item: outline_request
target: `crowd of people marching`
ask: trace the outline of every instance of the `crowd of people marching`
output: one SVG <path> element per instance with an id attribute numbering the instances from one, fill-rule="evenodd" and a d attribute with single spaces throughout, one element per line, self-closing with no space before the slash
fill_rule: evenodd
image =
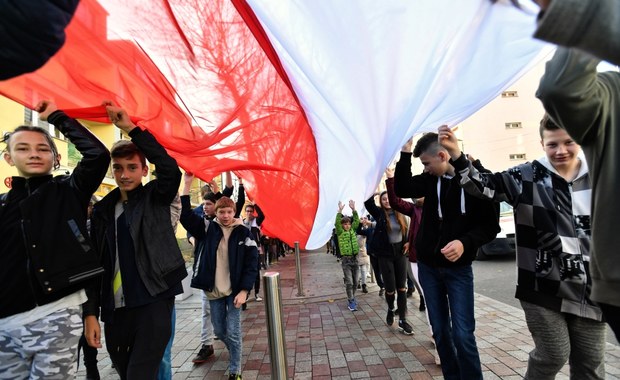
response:
<path id="1" fill-rule="evenodd" d="M 526 379 L 553 379 L 568 360 L 571 379 L 604 379 L 605 321 L 620 337 L 620 273 L 617 234 L 613 228 L 619 203 L 613 191 L 620 183 L 615 166 L 619 156 L 620 73 L 597 73 L 598 57 L 620 64 L 617 43 L 620 30 L 618 1 L 538 0 L 541 9 L 536 37 L 563 45 L 548 63 L 537 93 L 546 110 L 540 123 L 541 158 L 494 174 L 462 153 L 451 129 L 446 125 L 404 145 L 395 168 L 386 169 L 385 191 L 371 196 L 363 204 L 369 215 L 360 217 L 354 200 L 338 204 L 333 236 L 328 247 L 342 263 L 348 310 L 358 310 L 356 291 L 368 292 L 366 280 L 370 265 L 386 303 L 385 323 L 410 336 L 414 330 L 407 320 L 407 297 L 417 286 L 436 348 L 436 359 L 446 379 L 483 379 L 475 331 L 472 261 L 479 246 L 492 240 L 499 230 L 496 203 L 503 200 L 514 207 L 517 241 L 517 297 L 521 304 L 534 345 L 528 360 Z M 183 292 L 181 280 L 189 274 L 174 233 L 179 222 L 188 231 L 194 254 L 191 286 L 203 290 L 201 348 L 194 362 L 200 364 L 213 354 L 213 339 L 221 339 L 229 353 L 229 379 L 241 379 L 242 330 L 241 313 L 254 288 L 254 300 L 260 301 L 260 271 L 291 249 L 275 237 L 262 236 L 260 228 L 265 216 L 257 204 L 246 202 L 241 180 L 235 203 L 230 175 L 222 193 L 213 184 L 202 192 L 202 204 L 194 209 L 189 201 L 194 175 L 183 172 L 151 133 L 133 123 L 126 111 L 111 102 L 103 102 L 110 120 L 130 138 L 118 141 L 109 150 L 87 128 L 68 116 L 49 100 L 36 105 L 41 120 L 54 124 L 83 156 L 71 174 L 53 177 L 61 158 L 51 134 L 39 127 L 20 126 L 4 136 L 4 161 L 17 170 L 8 193 L 0 195 L 0 236 L 4 237 L 0 266 L 0 379 L 73 378 L 78 344 L 82 336 L 88 379 L 99 379 L 95 357 L 104 333 L 106 348 L 121 379 L 171 379 L 170 349 L 174 338 L 175 296 Z M 98 201 L 92 198 L 110 167 L 117 187 Z M 414 175 L 410 168 L 414 157 L 420 159 L 425 172 Z M 142 183 L 149 170 L 146 160 L 155 166 L 156 179 Z M 23 66 L 35 70 L 43 61 Z"/>

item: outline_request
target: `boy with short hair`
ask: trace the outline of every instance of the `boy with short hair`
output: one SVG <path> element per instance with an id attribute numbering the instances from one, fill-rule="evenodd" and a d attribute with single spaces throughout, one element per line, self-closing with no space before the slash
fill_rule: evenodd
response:
<path id="1" fill-rule="evenodd" d="M 245 227 L 240 219 L 234 217 L 236 212 L 236 205 L 229 197 L 222 197 L 216 202 L 215 209 L 216 217 L 213 221 L 202 218 L 192 212 L 189 195 L 194 176 L 186 173 L 184 177 L 184 185 L 181 198 L 182 204 L 181 223 L 188 232 L 194 236 L 197 242 L 194 263 L 194 271 L 191 286 L 205 291 L 210 303 L 211 319 L 215 334 L 226 346 L 230 354 L 229 379 L 241 379 L 242 334 L 240 309 L 253 285 L 258 269 L 257 243 L 253 238 L 250 230 Z"/>
<path id="2" fill-rule="evenodd" d="M 550 117 L 568 132 L 583 149 L 586 159 L 591 166 L 589 171 L 592 189 L 592 246 L 590 252 L 590 272 L 592 283 L 590 296 L 601 308 L 607 322 L 615 333 L 616 339 L 620 340 L 620 258 L 618 247 L 620 247 L 620 236 L 612 226 L 616 223 L 620 210 L 620 201 L 614 189 L 620 188 L 620 177 L 617 167 L 620 155 L 620 73 L 616 71 L 598 72 L 599 60 L 578 49 L 568 49 L 559 47 L 554 56 L 547 64 L 536 95 L 542 102 Z M 604 47 L 609 54 L 615 53 L 616 57 L 615 63 L 620 63 L 619 50 L 613 48 L 611 44 L 620 42 L 620 39 L 600 38 L 598 33 L 593 33 L 589 37 L 596 36 L 596 40 L 587 38 L 592 47 Z M 614 20 L 613 12 L 609 12 L 612 1 L 603 2 L 598 1 L 586 6 L 609 19 L 620 32 L 620 23 Z M 594 28 L 600 26 L 596 16 L 591 23 L 585 16 L 582 21 Z M 613 1 L 617 14 L 620 10 L 619 1 Z M 580 28 L 571 31 L 582 36 Z M 553 18 L 545 17 L 549 22 L 553 23 Z M 565 14 L 569 20 L 573 14 Z"/>
<path id="3" fill-rule="evenodd" d="M 461 186 L 469 193 L 481 197 L 510 203 L 514 207 L 517 247 L 517 284 L 516 297 L 520 300 L 535 347 L 530 353 L 525 379 L 553 379 L 570 357 L 571 379 L 604 379 L 605 328 L 600 308 L 592 303 L 589 297 L 591 283 L 589 267 L 591 185 L 586 161 L 579 158 L 580 146 L 545 114 L 540 126 L 541 144 L 546 156 L 499 173 L 480 173 L 461 153 L 455 136 L 447 126 L 440 127 L 441 144 L 449 151 L 453 165 L 459 173 Z"/>
<path id="4" fill-rule="evenodd" d="M 29 378 L 67 378 L 75 375 L 75 357 L 82 328 L 80 305 L 86 301 L 85 284 L 103 272 L 89 236 L 86 223 L 89 200 L 105 176 L 110 159 L 107 148 L 82 125 L 57 109 L 55 104 L 49 101 L 42 101 L 36 107 L 41 120 L 54 124 L 76 147 L 83 157 L 70 175 L 52 177 L 52 172 L 60 167 L 60 155 L 50 134 L 40 127 L 21 126 L 5 136 L 6 147 L 3 155 L 6 162 L 17 169 L 18 175 L 12 178 L 11 189 L 8 193 L 0 195 L 0 235 L 3 239 L 0 260 L 0 278 L 3 284 L 0 291 L 0 377 L 20 379 Z"/>
<path id="5" fill-rule="evenodd" d="M 91 233 L 105 271 L 101 284 L 90 289 L 89 300 L 84 306 L 86 340 L 91 346 L 101 347 L 100 337 L 101 331 L 97 317 L 101 307 L 101 318 L 105 325 L 106 346 L 112 361 L 121 378 L 155 378 L 172 331 L 172 314 L 175 296 L 183 291 L 181 281 L 187 274 L 185 263 L 177 243 L 172 223 L 172 205 L 177 193 L 181 177 L 181 173 L 175 161 L 149 132 L 135 125 L 124 110 L 108 102 L 107 111 L 112 122 L 119 128 L 126 132 L 131 139 L 116 142 L 111 149 L 112 172 L 118 186 L 93 207 Z M 146 159 L 155 164 L 157 178 L 142 186 L 142 178 L 148 174 Z"/>
<path id="6" fill-rule="evenodd" d="M 339 209 L 336 216 L 335 227 L 335 231 L 337 236 L 341 257 L 341 264 L 343 272 L 348 302 L 348 309 L 351 311 L 357 311 L 357 303 L 355 297 L 356 290 L 359 279 L 359 273 L 357 261 L 357 256 L 359 249 L 356 232 L 359 225 L 359 217 L 355 207 L 355 202 L 351 199 L 348 203 L 353 215 L 352 218 L 347 216 L 343 216 L 342 212 L 345 205 L 340 200 L 338 205 Z"/>
<path id="7" fill-rule="evenodd" d="M 460 187 L 453 168 L 449 161 L 450 157 L 446 149 L 440 146 L 436 133 L 428 133 L 419 138 L 412 155 L 418 157 L 424 166 L 424 174 L 411 176 L 411 140 L 401 149 L 401 157 L 395 168 L 394 187 L 396 195 L 402 198 L 425 198 L 420 228 L 415 242 L 420 282 L 424 290 L 427 309 L 441 363 L 443 375 L 448 379 L 482 380 L 482 371 L 475 336 L 474 300 L 472 263 L 480 246 L 494 239 L 499 229 L 495 208 L 492 202 L 476 198 L 463 192 Z"/>

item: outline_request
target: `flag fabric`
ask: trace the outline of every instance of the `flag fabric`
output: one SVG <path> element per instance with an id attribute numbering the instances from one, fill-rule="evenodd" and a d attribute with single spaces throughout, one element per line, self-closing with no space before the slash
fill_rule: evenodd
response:
<path id="1" fill-rule="evenodd" d="M 262 231 L 290 243 L 299 242 L 302 248 L 314 249 L 323 245 L 330 237 L 339 201 L 354 199 L 359 206 L 374 191 L 383 172 L 405 141 L 418 132 L 435 130 L 441 124 L 455 125 L 485 105 L 536 63 L 548 48 L 531 38 L 536 23 L 534 10 L 486 0 L 453 1 L 449 0 L 335 0 L 231 0 L 125 1 L 111 0 L 82 0 L 66 32 L 66 43 L 40 70 L 0 82 L 0 93 L 31 108 L 41 99 L 52 99 L 72 116 L 99 121 L 106 120 L 102 107 L 92 107 L 109 98 L 125 108 L 140 125 L 152 132 L 182 168 L 205 180 L 230 169 L 243 178 L 246 191 L 266 214 Z"/>

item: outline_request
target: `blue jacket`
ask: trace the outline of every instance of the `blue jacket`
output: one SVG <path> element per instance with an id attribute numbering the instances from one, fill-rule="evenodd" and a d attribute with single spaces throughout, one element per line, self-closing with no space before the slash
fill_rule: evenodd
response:
<path id="1" fill-rule="evenodd" d="M 215 281 L 215 273 L 217 262 L 217 248 L 224 235 L 221 227 L 217 222 L 205 220 L 193 212 L 188 195 L 181 196 L 182 206 L 180 221 L 184 227 L 196 240 L 196 246 L 194 254 L 194 271 L 190 286 L 210 292 L 214 289 Z M 233 292 L 231 296 L 235 296 L 242 290 L 251 291 L 258 274 L 258 258 L 257 243 L 253 238 L 250 230 L 240 222 L 232 231 L 228 241 L 228 254 L 231 284 Z"/>

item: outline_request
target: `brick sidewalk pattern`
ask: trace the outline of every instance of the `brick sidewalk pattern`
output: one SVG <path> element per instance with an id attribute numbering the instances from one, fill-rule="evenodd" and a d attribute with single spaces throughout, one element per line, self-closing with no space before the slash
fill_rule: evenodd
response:
<path id="1" fill-rule="evenodd" d="M 429 330 L 424 313 L 418 311 L 419 299 L 417 292 L 410 298 L 408 320 L 413 327 L 415 335 L 407 336 L 397 331 L 396 324 L 390 328 L 385 324 L 386 307 L 384 299 L 378 296 L 378 286 L 370 283 L 368 295 L 358 291 L 358 311 L 348 311 L 341 267 L 334 256 L 323 251 L 301 252 L 303 288 L 306 296 L 297 298 L 295 258 L 292 253 L 270 267 L 267 271 L 280 273 L 280 278 L 288 369 L 288 377 L 292 379 L 442 379 L 441 368 L 435 364 Z M 526 325 L 522 310 L 477 294 L 475 298 L 477 328 L 476 335 L 485 379 L 522 379 L 526 369 L 529 351 L 534 347 Z M 228 352 L 220 341 L 215 342 L 215 354 L 205 364 L 195 365 L 191 361 L 200 348 L 201 303 L 197 290 L 192 296 L 176 303 L 177 317 L 175 338 L 172 351 L 173 379 L 227 379 Z M 255 303 L 252 292 L 246 311 L 242 312 L 243 348 L 242 366 L 244 379 L 272 379 L 264 301 Z M 620 347 L 607 343 L 606 370 L 608 380 L 620 379 Z M 99 369 L 103 379 L 118 379 L 106 352 L 103 348 L 99 353 Z M 568 379 L 568 366 L 565 366 L 556 379 Z M 81 363 L 78 378 L 83 380 L 85 373 Z"/>

